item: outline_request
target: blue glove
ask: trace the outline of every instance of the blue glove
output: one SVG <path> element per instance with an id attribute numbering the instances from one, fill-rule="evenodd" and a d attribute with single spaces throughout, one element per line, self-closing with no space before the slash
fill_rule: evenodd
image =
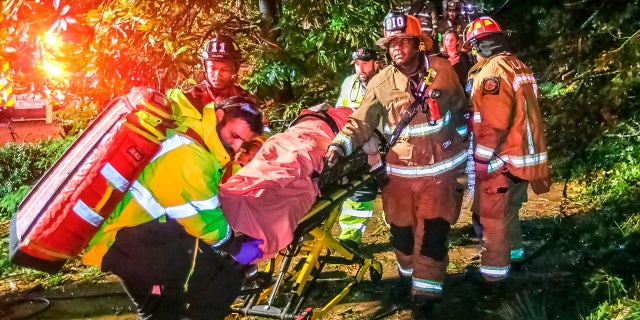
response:
<path id="1" fill-rule="evenodd" d="M 241 264 L 246 265 L 251 264 L 253 261 L 262 257 L 263 253 L 259 247 L 264 241 L 257 239 L 251 239 L 246 241 L 241 244 L 238 252 L 233 256 L 236 261 Z"/>

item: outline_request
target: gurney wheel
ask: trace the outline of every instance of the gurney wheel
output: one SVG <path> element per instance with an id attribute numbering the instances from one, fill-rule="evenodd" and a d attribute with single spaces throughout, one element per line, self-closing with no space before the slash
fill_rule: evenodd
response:
<path id="1" fill-rule="evenodd" d="M 382 279 L 382 266 L 380 262 L 376 261 L 372 263 L 372 264 L 369 268 L 369 274 L 372 282 L 376 283 Z"/>

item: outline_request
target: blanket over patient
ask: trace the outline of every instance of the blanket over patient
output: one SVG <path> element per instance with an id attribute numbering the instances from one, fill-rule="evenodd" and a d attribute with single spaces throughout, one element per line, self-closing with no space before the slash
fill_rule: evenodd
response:
<path id="1" fill-rule="evenodd" d="M 224 214 L 230 225 L 236 230 L 257 239 L 265 240 L 261 246 L 265 259 L 271 258 L 280 250 L 286 247 L 292 240 L 294 231 L 300 219 L 305 216 L 315 202 L 319 192 L 316 181 L 312 178 L 312 174 L 321 172 L 324 166 L 324 155 L 335 134 L 329 124 L 324 120 L 313 117 L 305 117 L 284 132 L 274 135 L 266 141 L 253 160 L 240 170 L 225 183 L 220 185 L 219 196 Z M 348 108 L 328 108 L 327 113 L 335 122 L 339 129 L 343 126 L 352 110 Z M 316 112 L 308 109 L 301 113 Z"/>

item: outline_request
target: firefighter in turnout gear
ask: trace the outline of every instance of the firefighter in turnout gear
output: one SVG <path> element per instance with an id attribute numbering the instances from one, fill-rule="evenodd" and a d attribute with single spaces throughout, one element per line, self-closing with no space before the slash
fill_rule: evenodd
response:
<path id="1" fill-rule="evenodd" d="M 534 192 L 541 193 L 548 191 L 550 182 L 547 161 L 547 148 L 540 108 L 538 101 L 538 88 L 531 70 L 510 51 L 506 38 L 498 24 L 491 17 L 480 17 L 469 24 L 465 31 L 465 45 L 473 47 L 477 54 L 478 63 L 470 69 L 467 87 L 473 110 L 473 121 L 472 126 L 474 137 L 473 156 L 477 183 L 472 211 L 474 216 L 474 226 L 482 245 L 482 254 L 479 268 L 469 267 L 465 270 L 472 279 L 489 286 L 500 286 L 508 276 L 510 269 L 510 261 L 522 258 L 524 251 L 518 215 L 518 211 L 527 199 L 527 184 L 531 185 Z"/>
<path id="2" fill-rule="evenodd" d="M 231 97 L 221 102 L 215 111 L 211 105 L 205 107 L 205 114 L 209 109 L 215 116 L 211 118 L 205 117 L 202 126 L 204 140 L 190 134 L 178 133 L 162 142 L 160 153 L 147 165 L 108 219 L 103 223 L 85 251 L 82 259 L 85 264 L 100 266 L 102 270 L 111 272 L 119 276 L 125 289 L 137 306 L 141 319 L 183 319 L 184 315 L 191 319 L 222 319 L 230 310 L 230 305 L 240 292 L 244 275 L 243 266 L 262 256 L 259 246 L 260 241 L 243 236 L 235 236 L 227 222 L 219 205 L 218 186 L 226 164 L 230 159 L 229 153 L 240 148 L 241 144 L 262 133 L 262 112 L 251 101 L 242 97 Z"/>
<path id="3" fill-rule="evenodd" d="M 399 13 L 390 13 L 384 20 L 384 37 L 378 40 L 377 44 L 384 48 L 392 60 L 392 64 L 380 71 L 369 83 L 363 101 L 328 149 L 325 158 L 329 165 L 334 165 L 340 157 L 351 154 L 356 148 L 361 146 L 371 137 L 378 126 L 382 125 L 385 136 L 397 137 L 397 143 L 391 145 L 386 157 L 388 181 L 382 188 L 383 209 L 392 235 L 392 243 L 397 259 L 400 281 L 391 292 L 392 298 L 406 299 L 411 294 L 414 319 L 419 319 L 429 312 L 434 303 L 441 298 L 448 260 L 447 236 L 451 227 L 459 217 L 464 188 L 458 179 L 463 177 L 467 157 L 466 124 L 464 113 L 467 106 L 467 100 L 453 68 L 447 60 L 424 54 L 432 45 L 432 39 L 421 32 L 420 23 L 416 17 Z"/>
<path id="4" fill-rule="evenodd" d="M 363 234 L 367 223 L 371 218 L 375 199 L 378 193 L 378 186 L 376 182 L 373 182 L 363 187 L 343 203 L 339 220 L 341 231 L 339 239 L 351 246 L 356 247 L 361 243 Z M 369 48 L 360 48 L 352 53 L 352 64 L 354 65 L 355 73 L 347 77 L 343 82 L 339 97 L 336 103 L 336 107 L 347 107 L 356 110 L 362 101 L 365 93 L 367 84 L 378 71 L 377 55 L 375 51 Z"/>
<path id="5" fill-rule="evenodd" d="M 199 84 L 189 88 L 184 92 L 177 89 L 173 89 L 169 90 L 168 95 L 171 99 L 177 102 L 181 102 L 186 99 L 185 103 L 191 104 L 194 109 L 192 112 L 185 110 L 184 118 L 194 117 L 198 118 L 198 114 L 193 114 L 193 111 L 201 113 L 204 106 L 212 102 L 219 103 L 224 99 L 233 96 L 242 96 L 254 100 L 256 98 L 237 84 L 238 72 L 243 58 L 239 47 L 231 37 L 224 35 L 219 35 L 212 38 L 205 42 L 204 47 L 200 54 L 200 58 L 204 69 L 204 80 Z"/>
<path id="6" fill-rule="evenodd" d="M 171 89 L 167 91 L 167 95 L 174 103 L 173 113 L 179 126 L 178 130 L 182 132 L 190 132 L 205 138 L 202 134 L 202 123 L 207 115 L 204 115 L 204 107 L 210 103 L 218 104 L 223 100 L 232 96 L 241 96 L 255 103 L 256 98 L 237 84 L 238 78 L 238 72 L 243 59 L 241 50 L 233 38 L 225 35 L 217 35 L 206 41 L 200 55 L 204 71 L 204 80 L 200 84 L 187 88 L 184 92 L 180 89 Z M 237 154 L 232 154 L 232 161 L 227 164 L 233 170 L 227 170 L 223 181 L 241 167 L 236 159 L 255 154 L 267 137 L 263 136 L 243 145 Z M 265 134 L 269 133 L 268 127 L 264 127 Z"/>

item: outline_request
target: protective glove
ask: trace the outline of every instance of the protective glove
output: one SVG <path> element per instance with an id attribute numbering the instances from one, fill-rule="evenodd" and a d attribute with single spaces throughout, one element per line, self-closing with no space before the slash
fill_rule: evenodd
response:
<path id="1" fill-rule="evenodd" d="M 260 239 L 256 239 L 248 238 L 249 239 L 241 243 L 239 251 L 232 257 L 240 264 L 246 265 L 250 264 L 257 259 L 261 258 L 263 255 L 263 253 L 259 247 L 264 241 Z"/>
<path id="2" fill-rule="evenodd" d="M 377 155 L 379 152 L 379 147 L 381 143 L 380 138 L 376 135 L 372 135 L 372 137 L 365 142 L 362 147 L 362 149 L 367 155 L 372 156 Z"/>
<path id="3" fill-rule="evenodd" d="M 328 149 L 324 157 L 326 164 L 330 167 L 332 167 L 339 162 L 341 158 L 345 157 L 345 152 L 344 148 L 340 145 L 336 144 L 331 144 Z"/>

